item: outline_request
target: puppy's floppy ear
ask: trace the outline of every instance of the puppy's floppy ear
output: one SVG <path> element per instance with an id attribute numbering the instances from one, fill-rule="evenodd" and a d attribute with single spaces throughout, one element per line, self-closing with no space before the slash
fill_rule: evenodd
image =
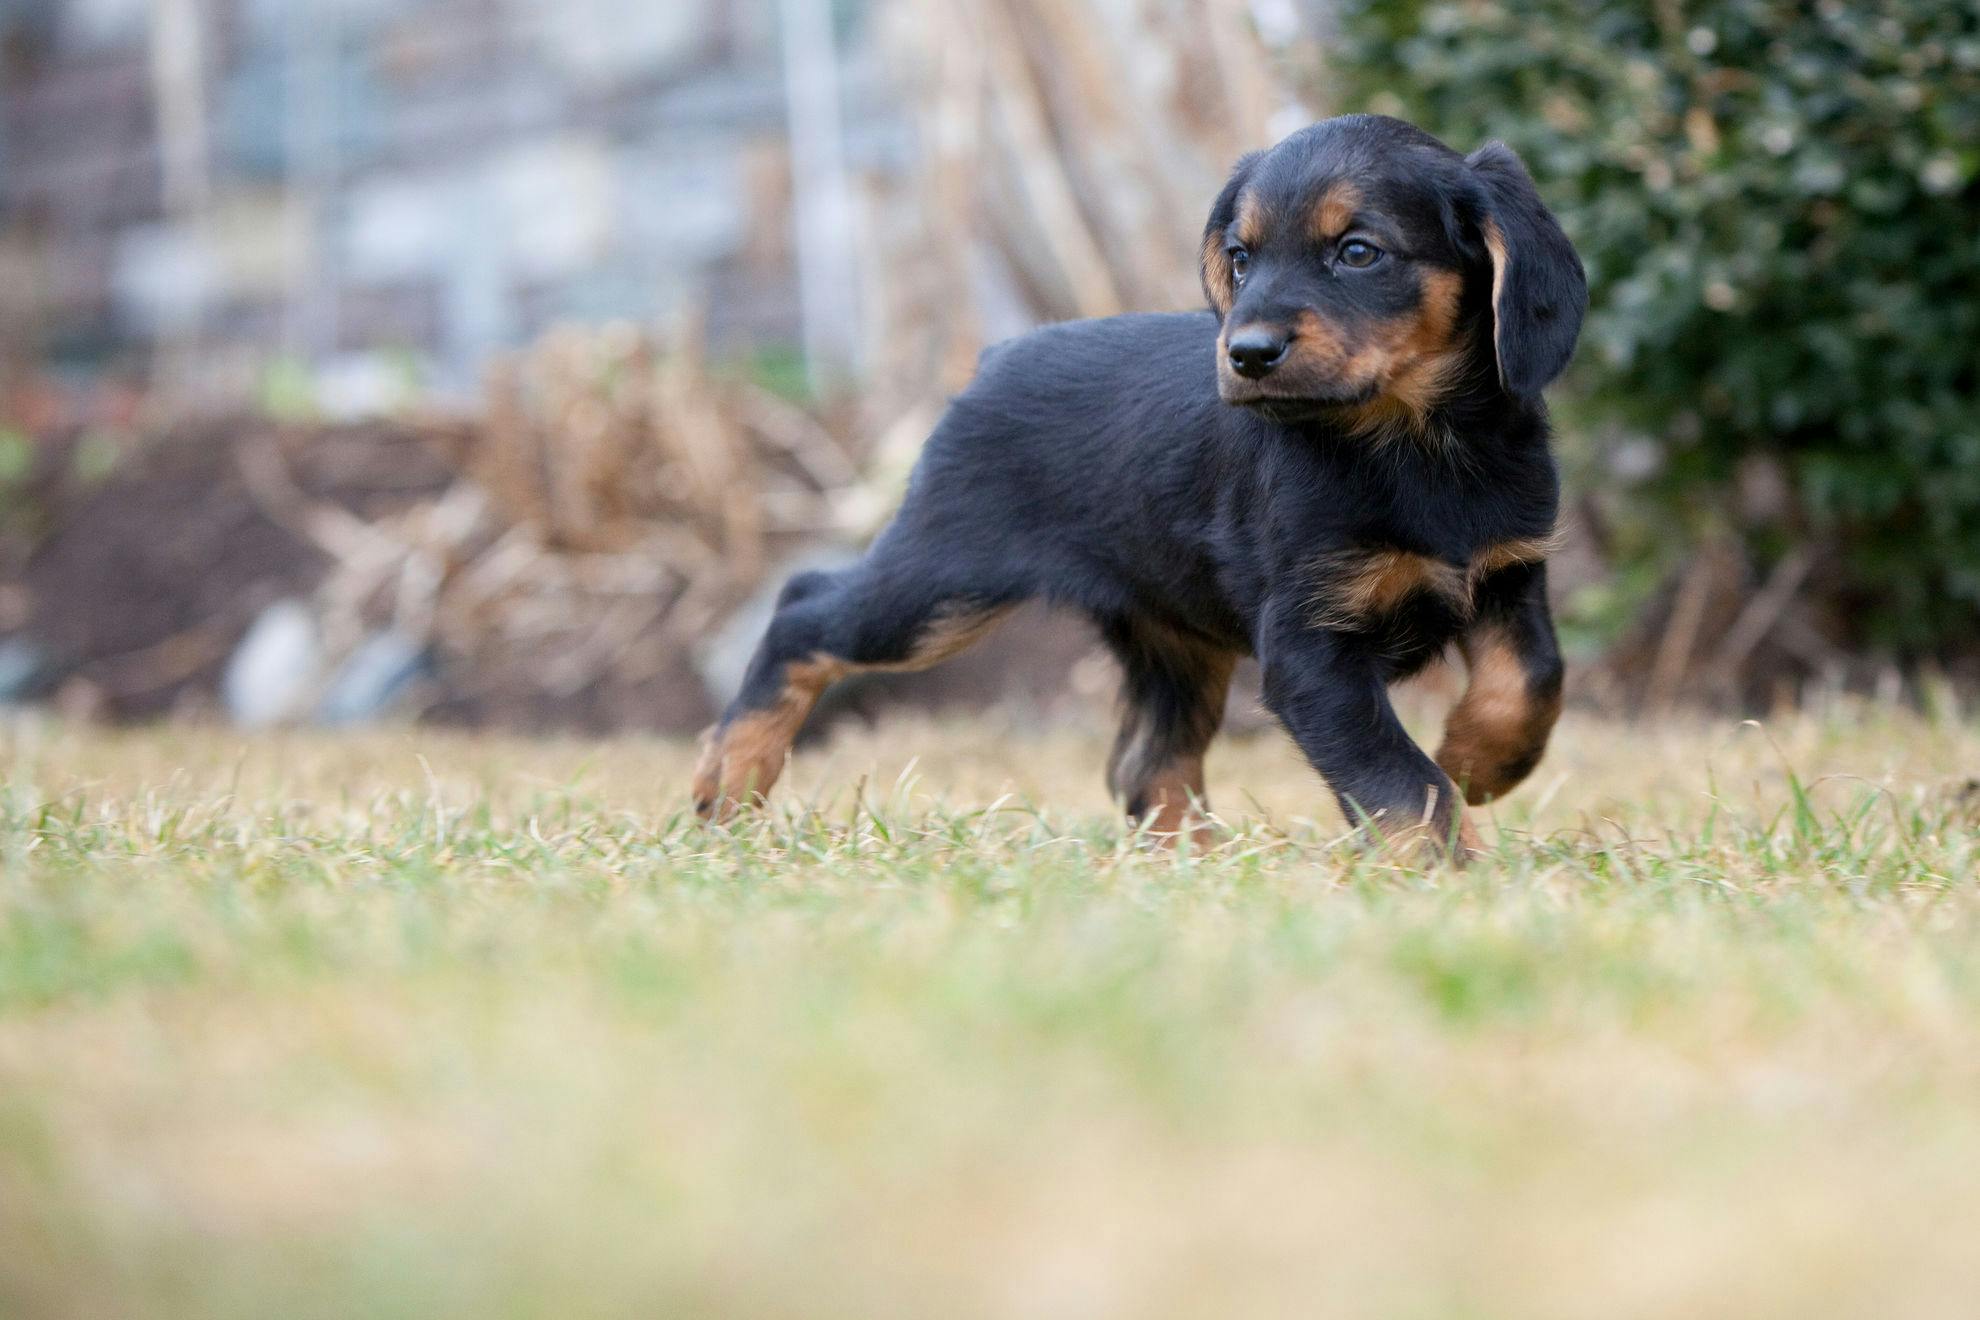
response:
<path id="1" fill-rule="evenodd" d="M 1587 303 L 1586 279 L 1579 258 L 1562 229 L 1543 203 L 1531 177 L 1515 153 L 1501 143 L 1491 142 L 1471 154 L 1466 161 L 1480 189 L 1478 232 L 1493 268 L 1494 341 L 1501 381 L 1508 392 L 1519 397 L 1534 397 L 1564 370 L 1572 356 Z"/>
<path id="2" fill-rule="evenodd" d="M 1234 286 L 1227 248 L 1227 230 L 1235 222 L 1238 200 L 1254 166 L 1263 153 L 1251 152 L 1239 158 L 1229 179 L 1214 203 L 1203 236 L 1200 264 L 1202 287 L 1211 308 L 1220 318 L 1228 314 L 1233 301 Z"/>

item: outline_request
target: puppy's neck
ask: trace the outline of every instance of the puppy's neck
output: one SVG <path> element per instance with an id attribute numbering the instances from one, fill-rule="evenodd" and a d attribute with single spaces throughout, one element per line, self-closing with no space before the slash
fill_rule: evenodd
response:
<path id="1" fill-rule="evenodd" d="M 1479 361 L 1471 346 L 1458 342 L 1446 351 L 1424 355 L 1407 364 L 1370 400 L 1341 408 L 1337 425 L 1352 438 L 1384 447 L 1406 445 L 1437 454 L 1450 454 L 1461 438 L 1463 417 L 1486 402 L 1480 395 L 1496 386 L 1496 381 Z"/>

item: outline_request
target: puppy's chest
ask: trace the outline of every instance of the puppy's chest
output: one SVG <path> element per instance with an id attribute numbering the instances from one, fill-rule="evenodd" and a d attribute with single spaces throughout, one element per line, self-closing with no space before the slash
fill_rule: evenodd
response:
<path id="1" fill-rule="evenodd" d="M 1540 562 L 1551 550 L 1550 538 L 1524 537 L 1491 542 L 1475 549 L 1466 559 L 1442 558 L 1375 543 L 1352 545 L 1317 554 L 1305 567 L 1308 618 L 1314 626 L 1373 633 L 1404 613 L 1419 617 L 1428 612 L 1445 616 L 1454 632 L 1473 616 L 1479 584 L 1493 573 L 1516 564 Z"/>

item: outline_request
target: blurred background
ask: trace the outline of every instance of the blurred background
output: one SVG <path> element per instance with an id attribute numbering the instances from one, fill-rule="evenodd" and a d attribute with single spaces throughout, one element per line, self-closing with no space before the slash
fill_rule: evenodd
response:
<path id="1" fill-rule="evenodd" d="M 1688 703 L 1759 710 L 1841 687 L 1917 702 L 1956 702 L 1980 674 L 1980 6 L 1952 2 L 1177 0 L 0 0 L 0 703 L 50 703 L 71 717 L 339 724 L 402 717 L 523 729 L 692 731 L 726 698 L 776 584 L 794 568 L 847 559 L 884 520 L 925 433 L 984 345 L 1049 320 L 1198 304 L 1194 255 L 1204 212 L 1232 159 L 1322 115 L 1371 109 L 1409 117 L 1464 151 L 1497 136 L 1521 151 L 1588 263 L 1594 301 L 1578 360 L 1555 394 L 1570 500 L 1554 584 L 1579 702 L 1640 714 Z M 1050 720 L 1109 698 L 1114 677 L 1077 622 L 1036 616 L 944 669 L 844 693 L 838 709 L 1002 702 L 1020 718 Z"/>

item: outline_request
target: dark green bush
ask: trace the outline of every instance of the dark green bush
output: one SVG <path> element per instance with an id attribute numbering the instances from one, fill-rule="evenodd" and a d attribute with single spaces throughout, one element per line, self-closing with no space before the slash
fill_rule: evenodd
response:
<path id="1" fill-rule="evenodd" d="M 1633 435 L 1639 460 L 1634 543 L 1620 546 L 1626 564 L 1671 566 L 1693 534 L 1735 534 L 1761 565 L 1808 538 L 1826 549 L 1814 590 L 1827 592 L 1843 641 L 1917 653 L 1967 651 L 1980 644 L 1980 12 L 1973 0 L 1894 0 L 1876 4 L 1579 0 L 1472 4 L 1342 0 L 1327 98 L 1339 106 L 1397 113 L 1464 149 L 1496 136 L 1522 153 L 1577 244 L 1589 271 L 1593 301 L 1581 350 L 1563 391 L 1563 428 L 1579 437 Z"/>

